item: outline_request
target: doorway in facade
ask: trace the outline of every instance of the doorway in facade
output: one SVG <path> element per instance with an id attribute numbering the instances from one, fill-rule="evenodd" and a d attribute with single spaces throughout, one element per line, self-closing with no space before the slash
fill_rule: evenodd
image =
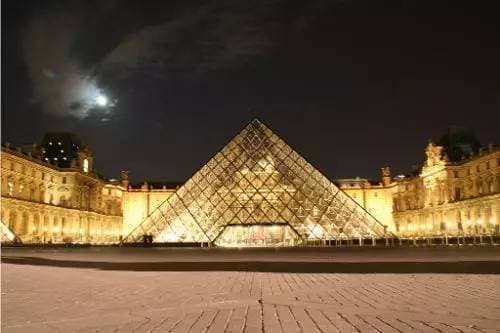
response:
<path id="1" fill-rule="evenodd" d="M 301 241 L 296 232 L 287 223 L 275 223 L 271 224 L 241 224 L 227 225 L 215 242 L 216 246 L 229 247 L 279 247 L 294 246 L 301 242 Z"/>

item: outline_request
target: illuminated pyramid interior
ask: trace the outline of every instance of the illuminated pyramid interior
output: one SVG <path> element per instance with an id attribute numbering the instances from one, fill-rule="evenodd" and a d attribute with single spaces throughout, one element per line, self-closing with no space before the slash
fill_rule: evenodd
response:
<path id="1" fill-rule="evenodd" d="M 253 120 L 219 152 L 125 238 L 125 242 L 141 242 L 144 235 L 151 235 L 154 242 L 208 242 L 220 246 L 292 246 L 315 241 L 322 241 L 353 237 L 383 237 L 384 226 L 317 170 L 268 128 L 258 120 Z"/>

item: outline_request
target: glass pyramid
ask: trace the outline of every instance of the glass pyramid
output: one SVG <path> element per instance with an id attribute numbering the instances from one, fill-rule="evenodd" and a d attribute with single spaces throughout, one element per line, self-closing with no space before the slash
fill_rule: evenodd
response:
<path id="1" fill-rule="evenodd" d="M 144 234 L 153 236 L 153 242 L 209 242 L 222 246 L 289 246 L 311 241 L 339 239 L 349 237 L 383 237 L 385 227 L 324 176 L 256 118 L 250 123 L 170 197 L 165 201 L 125 238 L 124 242 L 142 242 Z"/>

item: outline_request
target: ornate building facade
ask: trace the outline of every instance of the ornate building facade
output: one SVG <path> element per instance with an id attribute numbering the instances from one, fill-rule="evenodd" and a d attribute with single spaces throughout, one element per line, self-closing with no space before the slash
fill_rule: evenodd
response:
<path id="1" fill-rule="evenodd" d="M 91 243 L 95 244 L 116 243 L 123 239 L 145 221 L 180 188 L 171 184 L 147 183 L 131 186 L 127 172 L 122 172 L 120 181 L 103 179 L 94 172 L 92 152 L 82 147 L 75 153 L 69 167 L 63 167 L 43 155 L 43 148 L 34 145 L 14 149 L 9 146 L 1 146 L 1 231 L 2 241 L 18 240 L 24 243 Z M 420 171 L 409 176 L 392 177 L 388 167 L 382 168 L 380 181 L 375 182 L 360 178 L 335 180 L 334 184 L 385 226 L 387 231 L 401 237 L 488 235 L 499 235 L 500 201 L 500 149 L 492 145 L 457 161 L 449 161 L 445 147 L 430 143 L 425 149 L 426 159 Z"/>
<path id="2" fill-rule="evenodd" d="M 60 243 L 64 242 L 85 243 L 107 243 L 118 242 L 122 229 L 122 203 L 123 189 L 120 185 L 105 181 L 97 176 L 92 167 L 92 154 L 87 150 L 80 151 L 71 168 L 60 168 L 50 163 L 39 155 L 4 146 L 1 151 L 1 206 L 2 236 L 12 241 L 15 236 L 21 242 L 46 243 Z"/>
<path id="3" fill-rule="evenodd" d="M 411 177 L 398 178 L 391 184 L 393 200 L 393 219 L 396 233 L 403 236 L 455 235 L 499 234 L 500 198 L 500 150 L 492 145 L 469 158 L 455 162 L 451 162 L 443 151 L 443 147 L 430 143 L 425 150 L 427 159 L 419 175 Z"/>
<path id="4" fill-rule="evenodd" d="M 411 176 L 399 176 L 392 178 L 388 167 L 382 168 L 381 181 L 374 183 L 364 179 L 341 179 L 337 180 L 343 190 L 365 207 L 368 211 L 385 224 L 398 236 L 405 237 L 486 235 L 499 234 L 500 198 L 500 149 L 492 145 L 476 154 L 455 162 L 449 160 L 442 147 L 430 142 L 425 150 L 426 160 L 419 173 Z"/>

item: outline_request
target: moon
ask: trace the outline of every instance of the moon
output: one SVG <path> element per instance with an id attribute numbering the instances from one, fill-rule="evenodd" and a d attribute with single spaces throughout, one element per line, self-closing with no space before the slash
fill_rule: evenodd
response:
<path id="1" fill-rule="evenodd" d="M 107 106 L 108 102 L 108 98 L 104 95 L 101 94 L 97 96 L 95 102 L 96 100 L 96 104 L 102 107 L 103 107 Z"/>

